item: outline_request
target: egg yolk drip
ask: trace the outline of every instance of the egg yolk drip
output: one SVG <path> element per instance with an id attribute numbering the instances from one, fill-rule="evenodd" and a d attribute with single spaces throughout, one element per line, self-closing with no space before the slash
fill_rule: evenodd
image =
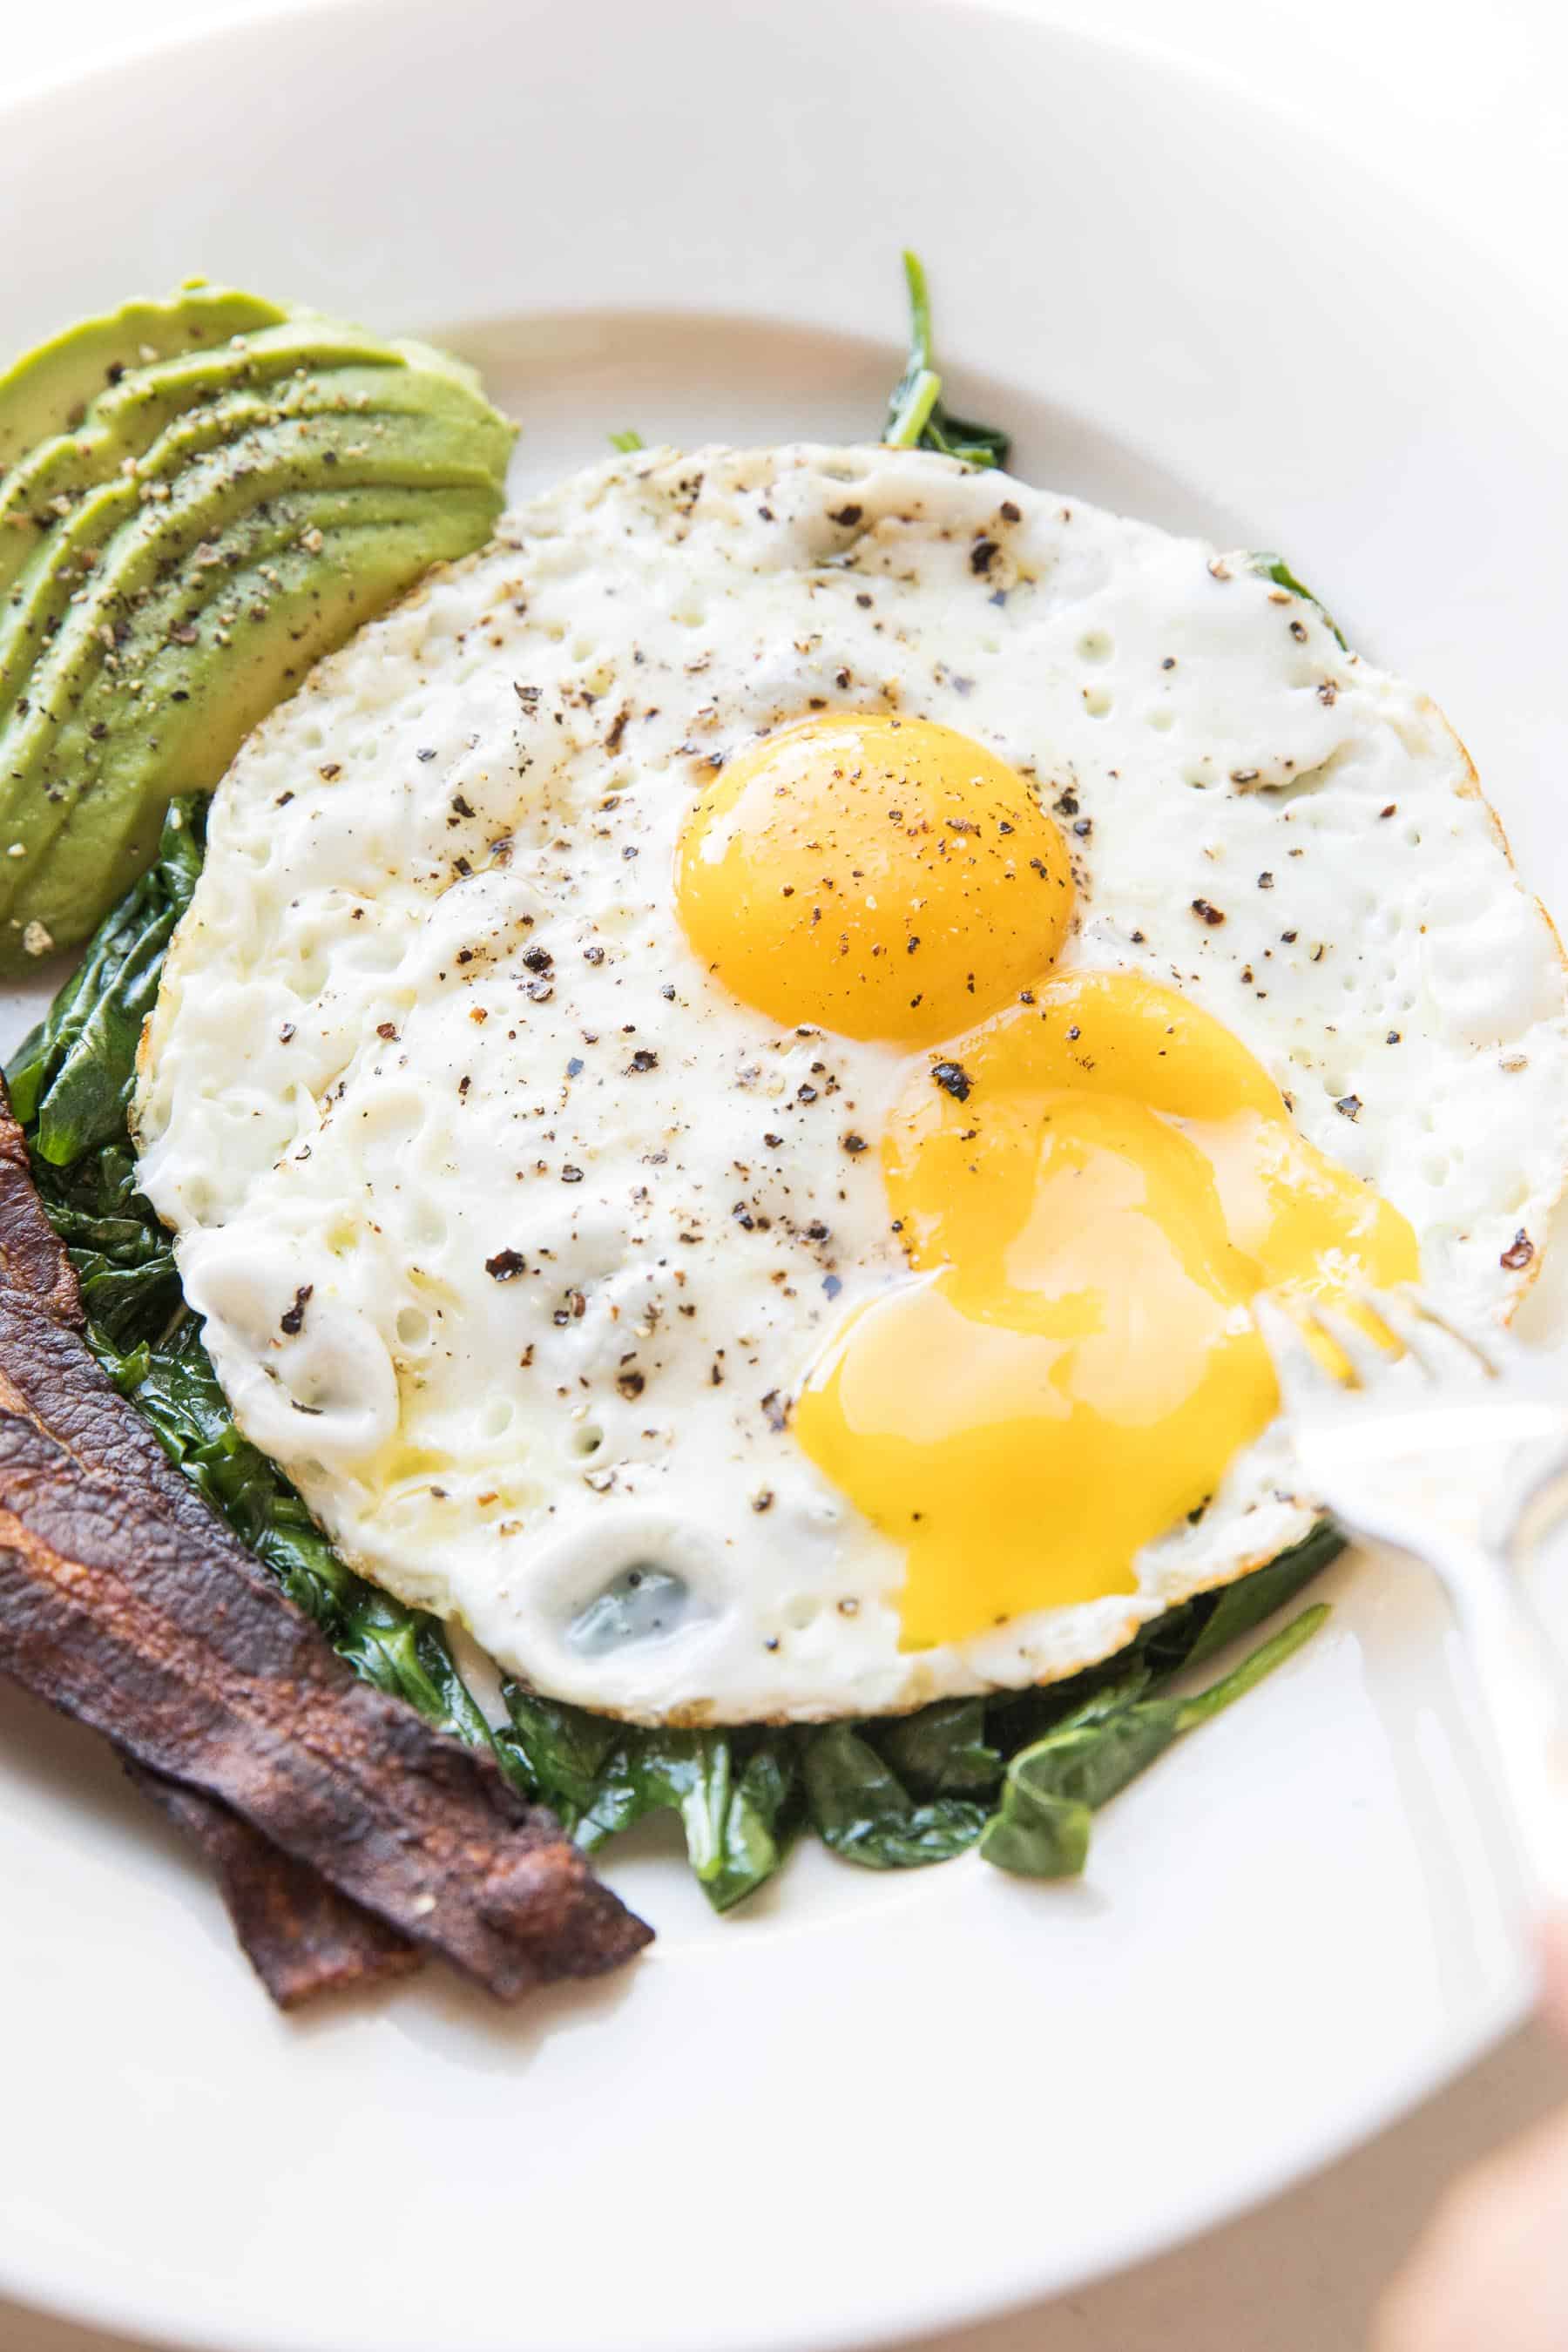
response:
<path id="1" fill-rule="evenodd" d="M 1238 1041 L 1207 1014 L 1142 975 L 1117 971 L 1057 979 L 921 1061 L 881 1143 L 886 1190 L 913 1274 L 848 1318 L 808 1379 L 794 1412 L 795 1434 L 807 1454 L 872 1523 L 907 1549 L 907 1578 L 900 1602 L 906 1649 L 963 1640 L 1021 1613 L 1135 1590 L 1134 1555 L 1212 1496 L 1235 1453 L 1262 1432 L 1278 1410 L 1278 1385 L 1247 1304 L 1264 1287 L 1330 1298 L 1415 1277 L 1418 1246 L 1405 1219 L 1296 1132 L 1279 1090 Z"/>
<path id="2" fill-rule="evenodd" d="M 676 859 L 677 909 L 692 949 L 736 996 L 781 1023 L 817 1024 L 852 1038 L 930 1045 L 1003 1006 L 1056 958 L 1072 910 L 1072 877 L 1063 840 L 1025 778 L 985 747 L 940 724 L 884 715 L 810 718 L 780 730 L 733 759 L 692 806 Z"/>

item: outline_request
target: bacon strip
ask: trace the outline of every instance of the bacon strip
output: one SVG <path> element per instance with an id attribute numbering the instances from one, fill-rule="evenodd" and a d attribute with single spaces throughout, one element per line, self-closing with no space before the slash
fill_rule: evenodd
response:
<path id="1" fill-rule="evenodd" d="M 411 1971 L 422 1958 L 416 1947 L 279 1849 L 216 1799 L 145 1771 L 121 1754 L 127 1776 L 197 1846 L 212 1869 L 238 1941 L 271 1996 L 285 2009 L 299 2006 L 317 1993 L 359 1987 Z M 32 1181 L 26 1143 L 0 1091 L 0 1292 L 35 1306 L 53 1322 L 76 1329 L 85 1321 L 78 1282 L 65 1247 L 47 1216 Z M 26 1401 L 0 1363 L 0 1405 L 26 1414 Z"/>
<path id="2" fill-rule="evenodd" d="M 76 1276 L 64 1245 L 49 1222 L 33 1182 L 26 1142 L 0 1086 L 0 1289 L 34 1303 L 55 1322 L 79 1329 L 85 1320 Z"/>
<path id="3" fill-rule="evenodd" d="M 0 1354 L 27 1412 L 0 1411 L 0 1669 L 111 1738 L 139 1764 L 212 1795 L 358 1903 L 509 2000 L 558 1976 L 596 1973 L 631 1956 L 649 1935 L 593 1876 L 552 1817 L 518 1799 L 490 1762 L 428 1729 L 410 1708 L 357 1680 L 163 1455 L 154 1436 L 101 1373 L 77 1336 L 0 1295 Z"/>
<path id="4" fill-rule="evenodd" d="M 409 1943 L 440 1954 L 506 2000 L 558 1977 L 595 1974 L 632 1957 L 651 1932 L 598 1883 L 550 1814 L 518 1799 L 490 1762 L 426 1727 L 412 1709 L 358 1681 L 166 1457 L 148 1426 L 102 1374 L 76 1332 L 52 1318 L 69 1307 L 37 1234 L 26 1222 L 44 1214 L 7 1139 L 0 1143 L 0 1670 L 114 1740 L 134 1765 L 182 1788 L 181 1815 L 194 1830 L 203 1797 L 223 1810 L 205 1819 L 201 1842 L 216 1861 L 221 1843 L 235 1886 L 238 1851 L 223 1815 L 228 1814 Z M 297 1880 L 291 1896 L 250 1894 L 246 1920 L 281 1922 L 305 1893 Z M 265 1980 L 295 1981 L 295 1959 L 268 1945 L 253 1952 Z M 343 1947 L 340 1960 L 301 1958 L 300 1968 L 342 1982 L 358 1965 Z M 363 1948 L 364 1928 L 339 1918 L 335 1927 Z M 296 1910 L 301 1942 L 316 1931 Z"/>
<path id="5" fill-rule="evenodd" d="M 126 1774 L 146 1797 L 196 1846 L 210 1867 L 239 1941 L 273 2000 L 289 2011 L 321 1994 L 353 1989 L 406 1975 L 421 1967 L 425 1956 L 407 1938 L 331 1887 L 314 1870 L 285 1854 L 221 1802 L 183 1784 L 161 1777 L 121 1757 Z"/>

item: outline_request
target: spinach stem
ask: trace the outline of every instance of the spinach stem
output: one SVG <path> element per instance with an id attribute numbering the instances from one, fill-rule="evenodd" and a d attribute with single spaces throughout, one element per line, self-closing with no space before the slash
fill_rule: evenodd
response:
<path id="1" fill-rule="evenodd" d="M 913 377 L 908 392 L 889 420 L 884 437 L 889 446 L 910 448 L 917 446 L 927 428 L 940 396 L 942 383 L 941 377 L 926 367 Z"/>
<path id="2" fill-rule="evenodd" d="M 1184 1732 L 1207 1721 L 1249 1692 L 1306 1643 L 1325 1622 L 1330 1612 L 1328 1603 L 1317 1603 L 1303 1611 L 1279 1632 L 1258 1647 L 1229 1674 L 1202 1692 L 1180 1703 L 1176 1721 L 1178 1731 Z"/>
<path id="3" fill-rule="evenodd" d="M 912 355 L 921 370 L 931 370 L 932 351 L 931 310 L 928 285 L 922 263 L 912 250 L 905 248 L 901 254 L 910 305 Z"/>

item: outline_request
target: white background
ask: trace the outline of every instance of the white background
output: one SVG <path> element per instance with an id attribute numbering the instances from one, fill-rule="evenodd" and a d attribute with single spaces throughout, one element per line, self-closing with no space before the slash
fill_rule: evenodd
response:
<path id="1" fill-rule="evenodd" d="M 1520 282 L 1521 299 L 1559 307 L 1563 294 L 1563 226 L 1568 212 L 1568 22 L 1548 0 L 1430 1 L 1418 12 L 1401 0 L 1003 0 L 1003 5 L 1144 47 L 1249 92 L 1282 116 L 1294 115 L 1421 196 L 1438 241 L 1467 240 Z M 1568 2063 L 1533 2029 L 1516 2038 L 1432 2105 L 1304 2188 L 1197 2243 L 1050 2308 L 945 2339 L 931 2352 L 1352 2352 L 1378 2284 L 1455 2168 L 1568 2095 Z M 263 9 L 245 0 L 76 0 L 68 16 L 28 0 L 0 0 L 0 74 L 6 94 L 153 38 Z M 109 2338 L 0 2305 L 2 2352 L 125 2352 Z M 667 0 L 672 37 L 679 37 L 679 0 Z"/>

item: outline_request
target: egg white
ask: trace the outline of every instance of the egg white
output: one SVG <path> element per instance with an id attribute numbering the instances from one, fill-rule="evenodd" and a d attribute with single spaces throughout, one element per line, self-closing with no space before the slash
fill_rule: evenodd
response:
<path id="1" fill-rule="evenodd" d="M 1278 1426 L 1239 1457 L 1205 1516 L 1141 1556 L 1139 1593 L 1021 1617 L 964 1643 L 900 1650 L 900 1553 L 815 1471 L 784 1425 L 786 1402 L 837 1320 L 902 1270 L 874 1147 L 910 1065 L 897 1049 L 779 1027 L 729 996 L 690 954 L 670 900 L 674 841 L 691 796 L 739 747 L 806 712 L 895 708 L 978 737 L 1035 780 L 1074 852 L 1080 910 L 1063 966 L 1131 964 L 1178 986 L 1231 1027 L 1288 1092 L 1302 1130 L 1412 1220 L 1429 1281 L 1468 1316 L 1500 1315 L 1528 1271 L 1500 1263 L 1521 1229 L 1540 1240 L 1568 1157 L 1568 1022 L 1555 938 L 1514 874 L 1461 747 L 1428 699 L 1343 651 L 1320 613 L 1235 556 L 927 454 L 804 446 L 636 455 L 577 477 L 509 518 L 497 542 L 362 633 L 249 739 L 213 802 L 205 872 L 169 957 L 134 1106 L 143 1189 L 176 1233 L 180 1274 L 242 1431 L 283 1465 L 346 1558 L 405 1600 L 465 1623 L 500 1663 L 549 1693 L 644 1720 L 814 1719 L 1060 1676 L 1110 1652 L 1148 1615 L 1275 1554 L 1311 1523 Z"/>

